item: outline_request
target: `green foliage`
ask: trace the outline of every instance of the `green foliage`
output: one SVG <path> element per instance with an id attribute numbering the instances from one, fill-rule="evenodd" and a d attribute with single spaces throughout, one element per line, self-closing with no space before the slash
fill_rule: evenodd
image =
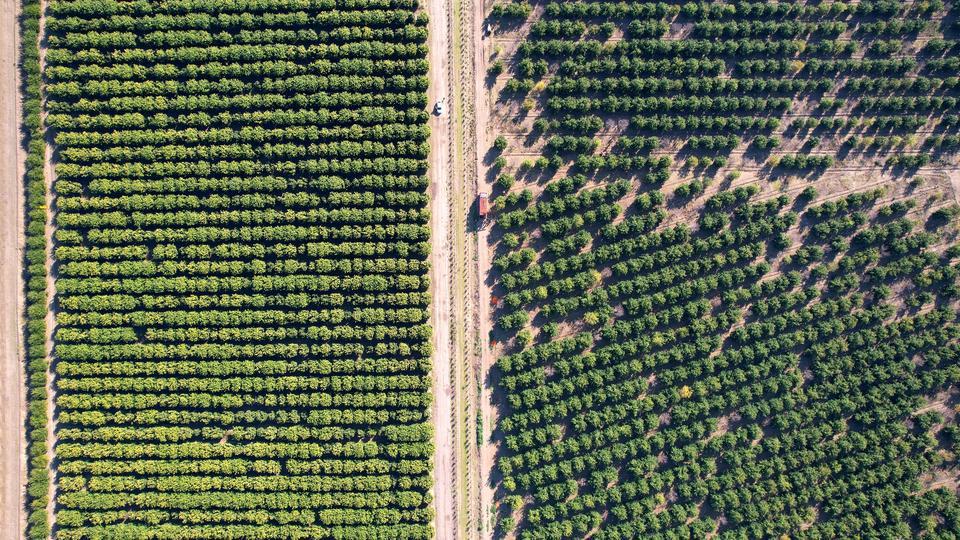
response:
<path id="1" fill-rule="evenodd" d="M 766 239 L 783 251 L 791 243 L 785 232 L 797 223 L 787 195 L 751 202 L 760 189 L 753 185 L 718 192 L 705 202 L 697 234 L 681 226 L 661 232 L 595 237 L 593 250 L 530 265 L 501 276 L 509 311 L 499 316 L 501 330 L 516 331 L 520 350 L 497 360 L 510 412 L 500 420 L 507 451 L 500 461 L 510 513 L 520 510 L 525 519 L 517 523 L 521 536 L 565 526 L 618 532 L 647 514 L 631 514 L 631 504 L 662 505 L 678 516 L 669 526 L 711 530 L 717 525 L 692 513 L 700 500 L 707 500 L 732 520 L 726 531 L 761 530 L 773 535 L 796 530 L 809 518 L 800 511 L 793 522 L 770 522 L 757 507 L 777 501 L 792 504 L 742 481 L 753 462 L 767 467 L 760 477 L 774 479 L 791 473 L 784 457 L 804 461 L 800 470 L 841 491 L 856 489 L 803 449 L 815 444 L 839 462 L 866 460 L 885 470 L 909 461 L 914 472 L 931 465 L 932 454 L 923 437 L 906 432 L 903 421 L 912 410 L 913 398 L 892 402 L 870 398 L 889 386 L 888 379 L 863 379 L 871 374 L 893 370 L 917 395 L 938 391 L 955 380 L 959 332 L 948 309 L 897 318 L 892 324 L 893 306 L 882 302 L 891 290 L 887 283 L 908 280 L 929 271 L 954 283 L 958 275 L 925 251 L 933 239 L 870 209 L 886 194 L 883 189 L 855 193 L 808 208 L 800 227 L 801 248 L 781 258 L 781 275 L 770 276 L 777 253 L 763 250 Z M 822 530 L 861 530 L 847 518 L 865 509 L 831 500 Z M 915 280 L 907 304 L 919 308 L 937 300 L 932 280 Z M 914 508 L 918 501 L 911 488 L 892 478 L 882 484 L 894 494 L 897 508 Z M 716 440 L 717 416 L 736 410 L 741 424 Z M 634 203 L 639 216 L 654 215 L 663 196 L 645 194 Z M 826 256 L 820 238 L 833 238 L 832 248 L 844 254 L 836 265 L 808 266 Z M 610 515 L 577 522 L 579 500 L 596 505 Z M 573 323 L 590 332 L 573 337 L 558 337 L 559 322 Z M 903 358 L 897 346 L 934 359 L 920 368 Z M 842 435 L 849 417 L 866 426 L 855 441 Z M 797 370 L 802 357 L 812 371 L 808 395 Z M 784 493 L 818 501 L 820 494 L 800 485 Z M 534 204 L 537 213 L 564 200 L 558 187 L 551 201 Z M 922 431 L 943 420 L 921 414 L 916 421 Z M 534 345 L 528 325 L 540 325 L 545 339 Z M 543 321 L 529 320 L 527 310 L 536 306 Z M 713 480 L 696 480 L 695 470 L 706 471 Z M 603 279 L 600 270 L 609 266 L 613 278 Z M 955 497 L 941 503 L 960 510 Z M 532 258 L 530 247 L 512 253 Z M 669 502 L 663 493 L 676 490 L 677 499 Z M 759 426 L 769 422 L 774 431 L 767 435 Z M 860 290 L 874 291 L 872 304 Z M 888 441 L 885 445 L 862 444 L 869 440 Z M 670 424 L 660 420 L 670 410 Z M 655 374 L 656 389 L 647 385 Z"/>
<path id="2" fill-rule="evenodd" d="M 778 138 L 774 137 L 770 137 L 763 135 L 758 135 L 753 139 L 752 144 L 755 148 L 762 150 L 768 150 L 776 148 L 780 146 L 781 142 Z"/>
<path id="3" fill-rule="evenodd" d="M 683 199 L 694 197 L 703 193 L 708 185 L 708 181 L 705 179 L 697 179 L 688 183 L 682 184 L 675 189 L 674 194 L 677 197 Z"/>
<path id="4" fill-rule="evenodd" d="M 25 199 L 27 213 L 24 261 L 26 288 L 26 328 L 25 335 L 27 400 L 27 450 L 28 461 L 26 495 L 27 524 L 26 537 L 37 540 L 49 538 L 51 529 L 48 517 L 50 475 L 47 454 L 48 417 L 47 412 L 48 386 L 48 353 L 46 348 L 48 303 L 46 258 L 48 246 L 45 231 L 48 212 L 44 174 L 44 132 L 40 113 L 41 99 L 39 49 L 39 24 L 40 2 L 24 0 L 20 7 L 19 31 L 20 57 L 19 69 L 21 81 L 24 145 L 27 150 L 24 179 Z"/>
<path id="5" fill-rule="evenodd" d="M 954 220 L 960 213 L 960 205 L 953 204 L 946 206 L 940 208 L 931 214 L 930 221 L 936 224 L 943 224 Z"/>
<path id="6" fill-rule="evenodd" d="M 49 2 L 47 118 L 57 145 L 57 250 L 57 538 L 428 538 L 432 535 L 431 480 L 429 269 L 426 23 L 416 2 L 300 3 Z M 46 470 L 35 462 L 30 476 L 31 537 L 46 537 Z M 46 301 L 41 288 L 30 306 L 31 359 L 43 359 L 42 327 Z M 45 409 L 31 404 L 31 429 L 45 429 Z M 30 234 L 42 235 L 43 211 L 31 212 Z M 43 401 L 43 377 L 32 378 L 35 404 Z M 42 210 L 43 190 L 30 190 L 30 207 Z M 42 432 L 30 448 L 43 446 Z"/>
<path id="7" fill-rule="evenodd" d="M 495 4 L 491 10 L 491 16 L 498 18 L 526 18 L 532 10 L 532 8 L 529 3 L 525 2 L 511 1 L 507 1 Z"/>
<path id="8" fill-rule="evenodd" d="M 859 2 L 550 2 L 538 11 L 517 51 L 518 89 L 529 89 L 548 72 L 549 84 L 523 104 L 546 143 L 535 174 L 519 176 L 538 194 L 529 204 L 496 215 L 504 234 L 529 234 L 527 242 L 505 241 L 504 270 L 496 276 L 504 292 L 498 331 L 522 337 L 523 348 L 506 350 L 496 362 L 504 404 L 500 418 L 501 532 L 525 540 L 544 538 L 761 538 L 952 537 L 960 527 L 960 502 L 952 490 L 926 490 L 932 472 L 954 476 L 955 421 L 916 413 L 960 380 L 960 327 L 956 326 L 957 248 L 938 254 L 954 232 L 952 209 L 904 200 L 906 179 L 887 190 L 859 190 L 838 197 L 836 181 L 867 162 L 893 175 L 951 162 L 960 124 L 954 6 L 874 0 Z M 649 188 L 666 185 L 672 200 Z M 626 181 L 627 190 L 606 190 Z"/>
<path id="9" fill-rule="evenodd" d="M 804 170 L 825 169 L 833 165 L 835 161 L 833 157 L 829 155 L 802 155 L 788 154 L 780 157 L 776 164 L 779 168 L 794 170 Z"/>
<path id="10" fill-rule="evenodd" d="M 933 160 L 929 154 L 898 154 L 887 159 L 886 164 L 891 167 L 899 167 L 907 169 L 914 169 L 928 165 Z"/>

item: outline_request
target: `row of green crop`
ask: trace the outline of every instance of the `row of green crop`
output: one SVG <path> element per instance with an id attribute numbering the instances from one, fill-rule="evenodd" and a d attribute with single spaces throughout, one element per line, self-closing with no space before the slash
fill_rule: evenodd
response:
<path id="1" fill-rule="evenodd" d="M 25 0 L 21 5 L 20 24 L 20 62 L 23 120 L 23 135 L 27 150 L 25 174 L 26 204 L 26 243 L 25 258 L 26 300 L 26 334 L 28 409 L 27 440 L 28 465 L 27 506 L 28 510 L 27 537 L 36 540 L 48 538 L 50 531 L 48 516 L 50 475 L 47 442 L 48 427 L 47 402 L 48 357 L 46 352 L 48 298 L 47 289 L 47 242 L 45 233 L 47 218 L 46 184 L 44 176 L 45 148 L 41 112 L 41 72 L 39 44 L 41 5 L 38 0 Z"/>

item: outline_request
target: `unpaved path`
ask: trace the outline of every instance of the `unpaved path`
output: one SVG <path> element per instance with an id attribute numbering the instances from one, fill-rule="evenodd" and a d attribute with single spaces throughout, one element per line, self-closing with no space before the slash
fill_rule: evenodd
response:
<path id="1" fill-rule="evenodd" d="M 434 477 L 435 538 L 439 540 L 451 540 L 457 537 L 457 522 L 456 447 L 453 422 L 454 390 L 451 374 L 451 298 L 450 187 L 451 127 L 448 110 L 443 116 L 433 115 L 429 123 L 431 129 L 429 167 L 431 207 L 431 270 L 430 274 L 432 298 L 431 320 L 433 329 L 433 427 L 435 432 Z M 429 20 L 429 78 L 428 103 L 431 108 L 440 99 L 449 95 L 450 15 L 449 0 L 428 0 L 427 5 Z"/>
<path id="2" fill-rule="evenodd" d="M 44 180 L 46 189 L 45 196 L 47 212 L 44 232 L 46 244 L 46 258 L 45 262 L 47 299 L 45 351 L 47 358 L 47 383 L 46 387 L 47 405 L 47 434 L 46 445 L 47 449 L 49 482 L 48 490 L 47 519 L 51 530 L 55 530 L 56 517 L 57 477 L 54 467 L 57 428 L 55 410 L 56 397 L 53 371 L 54 355 L 54 335 L 56 323 L 56 277 L 54 271 L 54 237 L 56 217 L 56 205 L 54 189 L 55 177 L 55 150 L 50 139 L 47 138 L 44 152 Z M 46 23 L 46 11 L 49 0 L 40 0 L 39 34 L 40 34 L 39 58 L 41 73 L 46 72 L 46 63 L 47 45 L 45 29 Z M 41 117 L 45 126 L 46 112 L 44 86 L 41 82 Z"/>
<path id="3" fill-rule="evenodd" d="M 23 259 L 23 154 L 20 143 L 20 116 L 18 76 L 18 26 L 19 2 L 12 0 L 0 0 L 0 165 L 0 268 L 0 319 L 2 326 L 0 333 L 0 394 L 3 398 L 3 405 L 0 409 L 0 462 L 2 466 L 0 477 L 0 540 L 15 540 L 21 538 L 25 526 L 24 495 L 26 462 L 24 421 L 25 407 L 24 370 L 22 340 L 23 287 L 21 270 Z"/>
<path id="4" fill-rule="evenodd" d="M 45 349 L 47 357 L 47 440 L 46 440 L 50 482 L 48 492 L 48 503 L 47 508 L 48 522 L 52 528 L 56 522 L 55 505 L 57 491 L 56 482 L 56 472 L 53 467 L 57 433 L 56 424 L 55 405 L 56 399 L 53 370 L 54 354 L 54 332 L 56 324 L 56 279 L 54 273 L 53 245 L 55 228 L 56 212 L 55 198 L 52 188 L 55 177 L 53 147 L 48 143 L 45 149 L 45 161 L 44 165 L 46 192 L 47 219 L 44 232 L 46 240 L 47 256 L 45 260 L 48 308 L 46 314 L 46 328 Z"/>
<path id="5" fill-rule="evenodd" d="M 493 393 L 495 389 L 491 386 L 490 371 L 495 359 L 490 342 L 490 336 L 492 325 L 491 287 L 488 278 L 491 265 L 491 248 L 489 244 L 488 231 L 484 230 L 478 233 L 477 258 L 479 281 L 479 322 L 478 329 L 480 348 L 480 365 L 481 393 L 479 397 L 483 431 L 480 443 L 479 462 L 481 482 L 479 487 L 480 537 L 485 540 L 492 539 L 495 525 L 492 520 L 496 487 L 493 483 L 494 471 L 497 449 L 490 436 L 496 425 L 498 417 L 497 412 L 493 405 Z M 490 186 L 484 183 L 481 176 L 480 189 L 489 192 Z"/>

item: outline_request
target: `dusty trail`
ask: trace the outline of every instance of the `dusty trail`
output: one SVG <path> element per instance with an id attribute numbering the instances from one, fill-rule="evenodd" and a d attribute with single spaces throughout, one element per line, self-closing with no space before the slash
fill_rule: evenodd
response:
<path id="1" fill-rule="evenodd" d="M 44 154 L 44 180 L 46 188 L 45 195 L 47 213 L 44 231 L 46 246 L 46 289 L 48 304 L 46 316 L 46 331 L 45 348 L 47 359 L 47 383 L 46 387 L 47 403 L 47 437 L 46 441 L 50 483 L 48 489 L 47 519 L 51 530 L 55 531 L 56 517 L 57 475 L 53 465 L 55 458 L 54 450 L 57 444 L 56 409 L 56 390 L 54 380 L 53 365 L 55 360 L 54 347 L 54 336 L 57 312 L 56 307 L 56 282 L 54 252 L 54 238 L 56 218 L 56 205 L 54 185 L 56 179 L 55 160 L 55 149 L 50 139 L 46 139 Z M 39 35 L 40 33 L 39 58 L 41 73 L 46 72 L 46 55 L 48 50 L 46 38 L 46 11 L 49 0 L 40 0 Z M 46 120 L 46 99 L 43 82 L 41 84 L 41 115 L 44 125 Z"/>
<path id="2" fill-rule="evenodd" d="M 19 2 L 12 0 L 0 0 L 0 137 L 0 236 L 0 319 L 3 325 L 0 334 L 0 394 L 4 399 L 0 414 L 0 459 L 3 465 L 0 480 L 0 540 L 15 540 L 20 538 L 25 527 L 24 495 L 26 463 L 24 422 L 25 414 L 25 389 L 22 339 L 23 287 L 21 270 L 24 243 L 23 180 L 24 154 L 20 144 L 20 112 L 18 58 L 19 51 L 18 30 Z"/>
<path id="3" fill-rule="evenodd" d="M 454 390 L 451 374 L 451 294 L 450 187 L 451 127 L 449 111 L 442 116 L 432 115 L 429 125 L 431 129 L 429 167 L 431 207 L 431 267 L 430 276 L 432 299 L 431 321 L 433 330 L 433 425 L 435 433 L 434 478 L 435 538 L 439 540 L 455 539 L 457 535 L 456 441 L 453 422 Z M 429 78 L 428 103 L 431 108 L 439 99 L 449 95 L 450 14 L 449 0 L 428 0 L 427 5 L 429 20 Z"/>

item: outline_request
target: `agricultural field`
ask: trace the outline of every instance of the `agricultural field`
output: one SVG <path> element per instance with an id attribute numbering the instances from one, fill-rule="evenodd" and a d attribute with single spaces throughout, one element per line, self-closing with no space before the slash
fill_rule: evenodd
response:
<path id="1" fill-rule="evenodd" d="M 486 184 L 494 204 L 489 227 L 494 401 L 497 420 L 492 436 L 495 536 L 524 538 L 959 538 L 958 459 L 960 455 L 960 327 L 957 323 L 960 114 L 959 4 L 938 1 L 778 2 L 545 1 L 495 3 L 488 13 L 493 35 L 484 46 L 490 107 Z"/>
<path id="2" fill-rule="evenodd" d="M 131 2 L 112 0 L 49 0 L 44 10 L 44 114 L 53 161 L 52 252 L 55 295 L 52 364 L 55 432 L 52 446 L 56 538 L 431 538 L 432 451 L 428 256 L 431 252 L 427 187 L 427 20 L 416 0 L 304 0 Z M 47 538 L 44 516 L 32 516 L 30 537 Z M 44 489 L 31 489 L 31 497 L 44 503 Z"/>
<path id="3" fill-rule="evenodd" d="M 1 414 L 0 539 L 314 539 L 447 539 L 900 538 L 960 539 L 960 2 L 953 0 L 704 1 L 590 0 L 21 0 L 5 21 L 20 32 L 0 37 L 0 68 L 20 72 L 0 97 L 1 150 L 25 185 L 4 192 L 4 298 L 3 389 L 19 398 Z M 478 194 L 489 195 L 490 216 L 479 216 Z"/>

